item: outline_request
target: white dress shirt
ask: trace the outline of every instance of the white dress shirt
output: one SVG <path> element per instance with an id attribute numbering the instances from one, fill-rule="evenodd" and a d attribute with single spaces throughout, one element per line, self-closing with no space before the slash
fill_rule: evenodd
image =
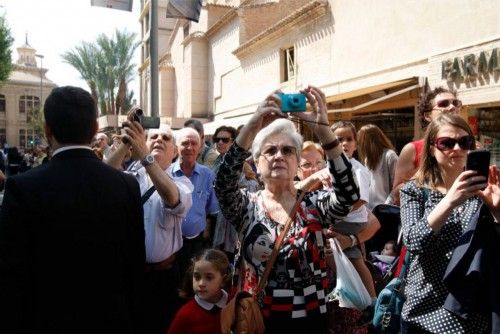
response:
<path id="1" fill-rule="evenodd" d="M 165 171 L 168 176 L 173 179 L 178 189 L 180 201 L 176 207 L 172 208 L 167 207 L 156 190 L 143 206 L 144 210 L 145 241 L 146 255 L 146 263 L 155 263 L 163 261 L 179 250 L 183 244 L 181 225 L 183 219 L 187 214 L 192 204 L 192 196 L 193 186 L 187 177 L 173 177 L 169 172 Z M 142 196 L 153 184 L 145 169 L 140 163 L 137 162 L 130 166 L 127 172 L 135 176 L 140 185 L 140 189 Z"/>

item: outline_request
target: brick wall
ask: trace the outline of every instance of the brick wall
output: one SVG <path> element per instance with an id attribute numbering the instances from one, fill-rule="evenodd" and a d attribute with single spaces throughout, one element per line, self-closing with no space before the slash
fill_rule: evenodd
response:
<path id="1" fill-rule="evenodd" d="M 242 44 L 259 34 L 294 11 L 310 2 L 312 0 L 282 0 L 278 2 L 271 2 L 259 5 L 250 5 L 244 6 L 237 11 L 240 19 L 241 28 L 240 29 L 240 43 Z"/>

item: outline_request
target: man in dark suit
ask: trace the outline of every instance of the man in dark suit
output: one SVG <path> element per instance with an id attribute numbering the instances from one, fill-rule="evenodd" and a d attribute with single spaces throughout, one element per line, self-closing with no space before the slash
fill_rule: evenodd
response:
<path id="1" fill-rule="evenodd" d="M 145 258 L 143 213 L 138 182 L 133 177 L 117 171 L 101 162 L 89 147 L 97 129 L 95 102 L 89 93 L 79 88 L 67 86 L 55 88 L 47 98 L 44 106 L 45 134 L 54 155 L 50 162 L 23 174 L 7 178 L 4 200 L 0 215 L 0 333 L 134 333 L 140 328 L 141 308 L 140 304 Z"/>

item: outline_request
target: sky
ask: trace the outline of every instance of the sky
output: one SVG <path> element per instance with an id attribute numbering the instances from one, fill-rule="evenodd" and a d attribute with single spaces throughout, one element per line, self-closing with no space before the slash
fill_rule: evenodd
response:
<path id="1" fill-rule="evenodd" d="M 61 54 L 72 49 L 83 41 L 91 42 L 95 41 L 98 35 L 104 33 L 110 38 L 116 29 L 137 33 L 137 40 L 140 40 L 140 26 L 139 22 L 140 0 L 133 1 L 133 12 L 91 6 L 91 0 L 0 0 L 0 15 L 4 13 L 11 31 L 11 35 L 14 39 L 12 57 L 14 64 L 17 60 L 18 56 L 16 48 L 22 46 L 28 33 L 28 42 L 30 46 L 37 50 L 37 54 L 43 55 L 43 68 L 49 69 L 46 76 L 59 86 L 69 85 L 78 86 L 88 90 L 89 88 L 74 68 L 62 61 Z M 134 90 L 134 97 L 139 98 L 139 82 L 138 78 L 129 84 L 129 89 Z M 139 55 L 140 46 L 136 51 L 134 63 L 138 66 L 140 59 Z"/>

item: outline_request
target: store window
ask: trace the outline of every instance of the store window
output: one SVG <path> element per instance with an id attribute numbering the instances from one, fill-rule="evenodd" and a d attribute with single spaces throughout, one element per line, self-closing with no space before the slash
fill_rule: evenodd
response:
<path id="1" fill-rule="evenodd" d="M 468 122 L 477 138 L 484 148 L 490 150 L 491 154 L 491 164 L 495 164 L 496 166 L 500 166 L 500 118 L 498 117 L 500 114 L 500 106 L 497 107 L 472 109 L 468 115 Z"/>
<path id="2" fill-rule="evenodd" d="M 371 113 L 355 115 L 352 117 L 352 121 L 356 127 L 358 129 L 367 124 L 373 124 L 378 126 L 391 141 L 395 148 L 398 155 L 404 145 L 413 140 L 414 128 L 414 107 L 404 108 L 387 110 Z"/>

